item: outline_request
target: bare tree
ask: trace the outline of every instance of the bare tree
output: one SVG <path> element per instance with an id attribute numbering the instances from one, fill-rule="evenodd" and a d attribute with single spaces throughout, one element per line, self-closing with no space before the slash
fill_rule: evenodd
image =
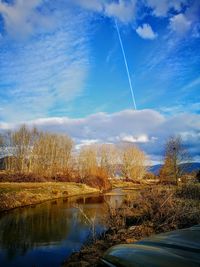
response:
<path id="1" fill-rule="evenodd" d="M 85 146 L 81 148 L 81 149 L 78 156 L 78 160 L 77 164 L 78 164 L 79 173 L 81 180 L 83 180 L 87 177 L 93 175 L 96 171 L 98 167 L 97 156 L 97 151 L 95 146 Z"/>
<path id="2" fill-rule="evenodd" d="M 124 178 L 136 181 L 142 179 L 144 176 L 147 170 L 147 166 L 146 165 L 147 161 L 147 157 L 145 154 L 145 153 L 135 146 L 132 146 L 130 147 L 127 146 L 123 148 L 121 154 L 121 169 L 122 175 Z"/>
<path id="3" fill-rule="evenodd" d="M 107 173 L 109 177 L 113 177 L 116 175 L 116 171 L 117 165 L 119 162 L 119 152 L 115 145 L 111 144 L 103 144 L 99 146 L 98 147 L 98 154 L 99 166 Z"/>
<path id="4" fill-rule="evenodd" d="M 0 143 L 1 141 L 1 156 L 3 164 L 2 167 L 8 171 L 11 171 L 13 168 L 14 160 L 13 162 L 13 157 L 12 140 L 11 135 L 12 137 L 12 133 L 11 131 L 7 131 L 3 133 L 2 132 L 0 139 L 1 139 Z"/>
<path id="5" fill-rule="evenodd" d="M 180 136 L 171 136 L 167 141 L 165 145 L 164 165 L 163 166 L 160 171 L 160 175 L 161 179 L 166 181 L 171 182 L 178 184 L 179 179 L 180 179 L 184 172 L 186 167 L 187 167 L 188 163 L 190 163 L 191 159 L 187 150 L 183 145 L 183 144 L 182 140 Z"/>
<path id="6" fill-rule="evenodd" d="M 31 148 L 33 143 L 33 134 L 34 134 L 33 130 L 28 129 L 26 125 L 22 125 L 18 130 L 12 132 L 8 132 L 6 137 L 5 138 L 5 139 L 7 143 L 7 147 L 9 151 L 8 164 L 8 168 L 12 168 L 15 171 L 17 171 L 21 173 L 27 172 L 28 168 L 28 160 L 31 152 Z"/>
<path id="7" fill-rule="evenodd" d="M 49 176 L 54 176 L 58 174 L 63 174 L 68 172 L 70 158 L 73 145 L 72 140 L 68 136 L 64 135 L 59 135 L 48 133 L 40 133 L 37 139 L 34 143 L 31 155 L 31 163 L 32 161 L 31 168 L 32 172 Z"/>
<path id="8" fill-rule="evenodd" d="M 0 139 L 1 145 L 0 143 L 1 150 L 6 158 L 6 168 L 8 171 L 24 173 L 32 173 L 40 175 L 50 176 L 54 176 L 59 173 L 63 174 L 68 172 L 69 167 L 69 163 L 73 144 L 72 140 L 68 136 L 64 135 L 53 134 L 44 132 L 40 132 L 35 128 L 29 129 L 26 125 L 22 125 L 18 130 L 6 132 Z"/>

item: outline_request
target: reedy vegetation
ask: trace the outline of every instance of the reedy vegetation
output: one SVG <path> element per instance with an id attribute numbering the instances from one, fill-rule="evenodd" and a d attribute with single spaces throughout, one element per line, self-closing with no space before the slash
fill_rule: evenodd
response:
<path id="1" fill-rule="evenodd" d="M 195 194 L 193 193 L 194 187 L 189 184 L 184 186 L 184 191 L 181 187 L 171 186 L 169 187 L 165 185 L 144 189 L 137 193 L 133 199 L 125 199 L 124 203 L 119 207 L 112 207 L 108 202 L 108 214 L 106 217 L 107 231 L 100 236 L 94 236 L 93 242 L 87 244 L 78 252 L 73 253 L 63 266 L 79 266 L 80 261 L 85 263 L 85 266 L 101 266 L 99 260 L 107 249 L 114 245 L 118 245 L 121 243 L 127 244 L 132 243 L 156 233 L 161 233 L 194 225 L 200 223 L 200 204 L 198 200 L 200 196 L 200 185 L 196 185 Z"/>

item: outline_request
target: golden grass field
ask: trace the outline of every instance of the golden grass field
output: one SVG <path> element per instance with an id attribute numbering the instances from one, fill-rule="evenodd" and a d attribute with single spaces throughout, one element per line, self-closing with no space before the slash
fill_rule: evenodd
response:
<path id="1" fill-rule="evenodd" d="M 98 193 L 99 191 L 98 189 L 92 188 L 84 184 L 80 184 L 71 182 L 45 182 L 43 183 L 0 183 L 0 211 L 4 211 L 18 207 L 35 204 L 48 200 L 65 197 L 78 195 L 94 193 Z"/>

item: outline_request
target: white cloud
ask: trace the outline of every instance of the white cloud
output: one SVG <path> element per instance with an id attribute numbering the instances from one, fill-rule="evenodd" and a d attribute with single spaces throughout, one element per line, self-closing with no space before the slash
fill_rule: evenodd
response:
<path id="1" fill-rule="evenodd" d="M 165 116 L 158 112 L 153 110 L 140 110 L 136 111 L 132 110 L 125 110 L 114 114 L 99 113 L 91 115 L 85 118 L 78 119 L 62 118 L 54 118 L 40 119 L 28 122 L 29 125 L 34 125 L 44 130 L 61 133 L 68 133 L 76 142 L 80 146 L 93 143 L 112 143 L 127 142 L 137 144 L 149 154 L 153 154 L 155 158 L 161 157 L 163 150 L 163 146 L 167 138 L 172 135 L 179 134 L 183 136 L 185 142 L 193 156 L 199 156 L 200 144 L 199 140 L 200 134 L 200 115 L 196 114 L 182 114 Z M 8 124 L 0 124 L 0 129 L 3 129 L 13 127 L 18 125 Z"/>
<path id="2" fill-rule="evenodd" d="M 128 2 L 123 0 L 119 0 L 119 2 L 113 2 L 105 5 L 105 14 L 110 17 L 118 18 L 121 22 L 126 23 L 127 23 L 133 20 L 135 16 L 136 2 L 137 1 L 132 0 Z"/>
<path id="3" fill-rule="evenodd" d="M 182 5 L 188 2 L 187 0 L 146 0 L 146 5 L 150 7 L 152 10 L 154 15 L 159 17 L 163 17 L 167 16 L 168 13 L 170 9 L 174 9 L 175 11 L 180 12 L 182 8 Z"/>
<path id="4" fill-rule="evenodd" d="M 143 25 L 138 27 L 136 30 L 136 31 L 140 37 L 142 37 L 144 39 L 148 39 L 152 40 L 156 38 L 157 36 L 158 35 L 154 32 L 149 24 L 143 24 Z"/>
<path id="5" fill-rule="evenodd" d="M 188 20 L 184 14 L 180 14 L 176 15 L 171 18 L 170 19 L 170 27 L 172 30 L 173 31 L 177 33 L 177 34 L 182 36 L 183 35 L 189 31 L 191 27 L 191 21 Z"/>
<path id="6" fill-rule="evenodd" d="M 69 0 L 71 3 L 76 4 L 84 8 L 108 17 L 117 19 L 121 22 L 125 24 L 136 21 L 143 16 L 149 15 L 149 9 L 152 16 L 161 17 L 165 17 L 169 18 L 170 28 L 180 36 L 187 32 L 191 28 L 192 37 L 199 38 L 200 34 L 199 19 L 200 5 L 200 1 L 198 0 L 191 1 L 187 0 L 145 0 L 141 1 L 137 0 L 77 0 Z M 146 24 L 137 28 L 137 32 L 142 38 L 149 39 L 155 39 L 158 34 L 154 33 L 150 25 Z M 144 8 L 144 4 L 147 8 L 145 13 Z"/>
<path id="7" fill-rule="evenodd" d="M 131 143 L 145 143 L 150 142 L 150 140 L 148 136 L 144 134 L 136 136 L 129 135 L 126 135 L 121 138 L 120 138 L 121 140 L 120 141 Z"/>
<path id="8" fill-rule="evenodd" d="M 77 150 L 81 149 L 81 147 L 92 145 L 100 143 L 99 142 L 99 140 L 97 139 L 84 139 L 79 142 L 81 143 L 76 144 L 75 147 Z"/>
<path id="9" fill-rule="evenodd" d="M 128 23 L 134 20 L 135 19 L 136 7 L 137 0 L 121 0 L 117 1 L 101 0 L 73 0 L 75 1 L 71 1 L 71 2 L 84 8 L 95 12 L 98 12 L 108 17 L 117 19 L 123 23 Z"/>
<path id="10" fill-rule="evenodd" d="M 172 30 L 181 36 L 184 36 L 189 30 L 190 32 L 192 37 L 197 38 L 199 38 L 200 36 L 199 16 L 200 12 L 200 1 L 198 0 L 194 0 L 189 2 L 185 1 L 188 4 L 185 6 L 185 10 L 180 10 L 182 11 L 178 14 L 174 16 L 170 19 L 170 26 Z"/>
<path id="11" fill-rule="evenodd" d="M 160 1 L 161 0 L 147 0 L 146 3 L 147 1 L 147 5 L 153 9 L 153 13 L 157 16 L 165 16 L 167 14 L 168 10 L 168 1 L 164 0 Z"/>
<path id="12" fill-rule="evenodd" d="M 195 0 L 191 2 L 187 0 L 146 0 L 142 1 L 136 0 L 117 0 L 119 1 L 111 0 L 66 0 L 65 5 L 70 6 L 71 4 L 79 6 L 87 10 L 90 10 L 109 17 L 117 19 L 123 23 L 128 23 L 137 20 L 138 11 L 141 6 L 141 2 L 151 9 L 153 16 L 164 17 L 169 16 L 170 11 L 174 10 L 179 13 L 184 11 L 187 21 L 195 21 L 199 20 L 198 17 L 200 4 L 199 0 Z M 55 25 L 55 21 L 47 11 L 47 7 L 51 1 L 47 0 L 15 0 L 13 4 L 0 1 L 0 13 L 3 17 L 6 31 L 11 34 L 18 37 L 33 33 L 36 28 L 38 30 L 51 28 Z M 150 40 L 156 37 L 148 28 L 149 38 Z M 199 33 L 197 26 L 195 29 L 194 35 L 199 37 Z M 178 20 L 173 23 L 186 23 L 183 20 L 178 22 L 179 18 L 175 18 Z M 62 2 L 61 0 L 56 3 Z"/>
<path id="13" fill-rule="evenodd" d="M 37 7 L 39 7 L 43 2 L 43 0 L 16 0 L 13 4 L 9 4 L 5 2 L 0 2 L 0 13 L 4 19 L 4 23 L 6 32 L 13 36 L 18 38 L 20 37 L 24 37 L 28 35 L 33 33 L 36 28 L 39 29 L 40 27 L 47 28 L 51 26 L 52 24 L 52 20 L 49 16 L 45 16 L 40 12 L 38 11 Z"/>

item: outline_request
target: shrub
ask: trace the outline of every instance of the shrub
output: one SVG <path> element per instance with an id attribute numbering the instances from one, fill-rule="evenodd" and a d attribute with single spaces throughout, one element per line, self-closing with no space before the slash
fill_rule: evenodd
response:
<path id="1" fill-rule="evenodd" d="M 181 198 L 187 199 L 200 200 L 200 186 L 199 184 L 191 183 L 192 184 L 187 184 L 180 186 L 182 187 L 177 188 L 176 193 L 177 196 Z"/>
<path id="2" fill-rule="evenodd" d="M 196 179 L 200 184 L 200 170 L 199 170 L 196 175 Z"/>
<path id="3" fill-rule="evenodd" d="M 96 174 L 96 175 L 86 177 L 84 180 L 84 184 L 87 184 L 89 186 L 100 189 L 102 191 L 106 191 L 110 189 L 111 189 L 111 184 L 106 176 L 104 176 Z"/>
<path id="4" fill-rule="evenodd" d="M 181 228 L 188 227 L 200 223 L 200 204 L 196 201 L 186 200 L 176 197 L 176 193 L 173 189 L 154 188 L 142 190 L 138 197 L 128 205 L 124 205 L 115 212 L 117 215 L 117 223 L 120 216 L 123 220 L 125 219 L 127 227 L 138 225 L 143 225 L 152 228 L 153 232 L 159 233 Z"/>
<path id="5" fill-rule="evenodd" d="M 157 178 L 158 177 L 154 174 L 150 172 L 147 172 L 144 177 L 145 180 L 156 180 Z"/>
<path id="6" fill-rule="evenodd" d="M 14 173 L 1 172 L 0 175 L 0 182 L 39 182 L 52 181 L 52 179 L 44 176 L 40 176 L 30 173 L 31 174 Z"/>

